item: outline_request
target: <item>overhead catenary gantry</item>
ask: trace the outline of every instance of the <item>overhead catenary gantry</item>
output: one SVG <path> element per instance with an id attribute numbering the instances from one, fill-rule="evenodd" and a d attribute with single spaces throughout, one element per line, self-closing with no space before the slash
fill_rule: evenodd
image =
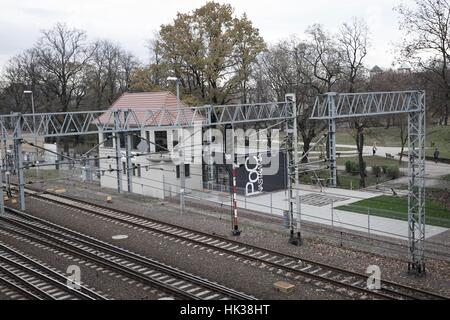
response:
<path id="1" fill-rule="evenodd" d="M 341 119 L 361 118 L 377 116 L 383 116 L 399 114 L 408 114 L 408 156 L 409 160 L 408 173 L 409 181 L 408 190 L 408 237 L 409 257 L 408 270 L 413 270 L 420 274 L 425 273 L 425 258 L 424 254 L 425 232 L 425 133 L 426 125 L 425 102 L 425 91 L 399 91 L 394 92 L 346 93 L 327 93 L 316 98 L 311 120 L 324 120 L 328 122 L 328 137 L 330 172 L 332 186 L 337 186 L 336 155 L 336 122 Z"/>
<path id="2" fill-rule="evenodd" d="M 121 162 L 120 135 L 125 134 L 125 144 L 128 169 L 131 164 L 131 136 L 145 129 L 181 129 L 199 126 L 203 127 L 220 126 L 257 123 L 289 122 L 291 127 L 295 127 L 295 102 L 291 101 L 276 103 L 267 103 L 217 106 L 205 106 L 177 109 L 170 108 L 152 109 L 141 111 L 134 109 L 112 109 L 105 111 L 89 111 L 52 113 L 0 115 L 0 129 L 3 141 L 9 138 L 14 140 L 15 165 L 18 173 L 19 195 L 20 209 L 25 210 L 23 168 L 21 147 L 24 135 L 28 137 L 53 137 L 74 136 L 99 133 L 112 134 L 116 142 L 116 166 L 118 191 L 122 192 L 122 180 L 123 172 Z M 132 170 L 127 170 L 128 191 L 132 193 Z M 297 144 L 285 147 L 292 153 L 291 158 L 297 154 Z M 294 139 L 288 139 L 288 143 L 293 143 Z M 295 189 L 295 181 L 290 188 Z M 237 225 L 237 217 L 236 213 L 234 220 Z M 183 192 L 180 192 L 180 197 L 183 197 Z"/>
<path id="3" fill-rule="evenodd" d="M 150 128 L 166 128 L 179 129 L 197 126 L 208 127 L 212 126 L 284 121 L 286 126 L 286 145 L 288 164 L 288 199 L 291 228 L 291 243 L 301 244 L 300 231 L 301 206 L 299 194 L 297 134 L 296 113 L 297 107 L 291 96 L 291 101 L 276 103 L 251 104 L 216 106 L 204 106 L 192 108 L 148 110 L 139 112 L 135 110 L 113 109 L 106 111 L 0 115 L 0 130 L 3 142 L 10 138 L 14 140 L 15 166 L 17 170 L 19 183 L 19 202 L 21 209 L 25 209 L 23 169 L 21 146 L 24 134 L 28 137 L 56 137 L 106 133 L 112 133 L 119 143 L 119 133 L 131 134 Z M 425 163 L 425 93 L 421 91 L 403 91 L 399 92 L 347 93 L 342 94 L 330 93 L 317 97 L 311 119 L 328 121 L 329 156 L 332 185 L 337 185 L 336 159 L 336 121 L 342 119 L 407 113 L 409 121 L 409 177 L 408 216 L 410 269 L 421 273 L 425 271 L 424 249 L 425 231 L 425 196 L 424 185 Z M 120 192 L 122 175 L 120 147 L 116 148 L 118 188 Z M 131 191 L 132 175 L 128 173 L 128 190 Z M 298 219 L 294 225 L 294 212 Z M 127 159 L 131 158 L 128 152 Z"/>

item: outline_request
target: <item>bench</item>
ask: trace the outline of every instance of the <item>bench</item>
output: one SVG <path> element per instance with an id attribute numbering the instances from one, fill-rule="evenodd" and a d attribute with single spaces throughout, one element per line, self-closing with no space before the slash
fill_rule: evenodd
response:
<path id="1" fill-rule="evenodd" d="M 394 159 L 394 156 L 392 154 L 388 153 L 385 154 L 387 159 Z"/>

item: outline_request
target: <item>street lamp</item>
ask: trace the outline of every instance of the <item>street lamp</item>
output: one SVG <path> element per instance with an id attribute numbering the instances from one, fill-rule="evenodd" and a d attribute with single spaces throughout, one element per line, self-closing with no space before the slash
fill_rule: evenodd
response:
<path id="1" fill-rule="evenodd" d="M 180 107 L 179 100 L 180 100 L 179 93 L 179 89 L 180 79 L 176 77 L 167 77 L 167 81 L 175 81 L 176 83 L 177 99 L 177 109 L 181 108 Z"/>
<path id="2" fill-rule="evenodd" d="M 179 143 L 178 143 L 180 163 L 179 165 L 180 167 L 179 173 L 180 171 L 180 213 L 183 214 L 185 210 L 185 202 L 184 198 L 185 188 L 185 169 L 183 149 L 184 140 L 183 135 L 183 128 L 180 128 Z M 167 77 L 167 81 L 176 81 L 177 99 L 177 110 L 178 114 L 177 119 L 181 119 L 180 117 L 181 113 L 180 106 L 180 101 L 179 88 L 180 80 L 176 77 Z"/>
<path id="3" fill-rule="evenodd" d="M 33 91 L 29 90 L 26 90 L 22 93 L 27 94 L 31 94 L 31 100 L 33 119 L 33 123 L 35 138 L 35 147 L 36 151 L 35 155 L 36 171 L 36 175 L 38 175 L 38 154 L 37 139 L 37 135 L 35 113 L 34 98 Z M 37 179 L 37 176 L 36 177 Z"/>

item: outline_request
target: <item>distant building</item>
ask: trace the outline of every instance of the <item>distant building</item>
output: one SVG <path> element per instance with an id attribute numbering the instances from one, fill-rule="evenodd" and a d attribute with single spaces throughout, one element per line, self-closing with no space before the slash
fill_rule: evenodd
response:
<path id="1" fill-rule="evenodd" d="M 375 65 L 370 71 L 370 76 L 371 78 L 382 73 L 383 73 L 383 71 L 379 66 Z"/>
<path id="2" fill-rule="evenodd" d="M 121 161 L 123 174 L 122 186 L 123 190 L 127 190 L 127 171 L 131 169 L 133 177 L 133 192 L 140 194 L 162 199 L 178 194 L 180 182 L 180 168 L 172 160 L 171 155 L 175 147 L 179 142 L 177 129 L 148 127 L 137 133 L 148 142 L 149 154 L 132 157 L 132 168 L 127 168 L 127 163 L 125 155 L 125 137 L 120 137 L 120 145 L 122 157 Z M 126 110 L 130 109 L 135 111 L 138 117 L 145 117 L 146 111 L 164 109 L 173 110 L 173 116 L 176 116 L 177 98 L 170 92 L 145 92 L 143 93 L 125 93 L 114 102 L 109 111 L 120 109 Z M 186 156 L 185 160 L 186 194 L 194 190 L 203 190 L 202 169 L 202 133 L 201 118 L 199 124 L 185 130 L 191 133 L 191 148 L 187 153 L 188 146 L 184 149 Z M 100 181 L 102 187 L 117 188 L 116 171 L 109 172 L 108 170 L 116 170 L 116 163 L 115 139 L 110 139 L 99 148 L 100 166 Z M 138 154 L 139 137 L 134 136 L 132 140 L 132 154 Z M 104 141 L 111 133 L 101 133 L 98 141 Z M 190 108 L 184 104 L 180 101 L 180 108 Z M 185 141 L 189 141 L 185 135 Z M 144 122 L 144 118 L 139 121 Z"/>
<path id="3" fill-rule="evenodd" d="M 409 64 L 405 63 L 404 63 L 398 68 L 398 72 L 407 74 L 411 73 L 411 66 Z"/>

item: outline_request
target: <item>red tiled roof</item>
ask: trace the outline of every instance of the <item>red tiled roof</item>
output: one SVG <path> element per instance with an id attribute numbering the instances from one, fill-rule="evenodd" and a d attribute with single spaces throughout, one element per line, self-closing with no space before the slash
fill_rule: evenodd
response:
<path id="1" fill-rule="evenodd" d="M 138 111 L 152 109 L 160 109 L 164 108 L 171 109 L 177 107 L 177 99 L 175 95 L 170 92 L 145 92 L 141 93 L 125 93 L 120 96 L 113 104 L 110 108 L 110 110 L 119 109 L 127 109 L 129 108 Z M 180 101 L 180 107 L 187 107 L 187 106 Z"/>
<path id="2" fill-rule="evenodd" d="M 166 112 L 160 114 L 161 122 L 159 117 L 155 120 L 163 125 L 171 125 L 171 120 L 167 118 L 175 119 L 177 114 L 175 111 L 177 108 L 177 99 L 175 95 L 170 92 L 144 92 L 142 93 L 123 93 L 113 104 L 99 119 L 103 123 L 112 121 L 110 115 L 112 111 L 120 109 L 127 110 L 129 109 L 133 111 L 141 124 L 146 121 L 148 121 L 148 115 L 146 112 L 151 110 L 155 111 L 163 109 L 170 111 Z M 193 108 L 189 107 L 180 101 L 180 106 L 183 111 L 180 116 L 181 122 L 189 123 L 194 115 Z M 204 120 L 201 116 L 197 115 L 195 118 L 196 121 L 200 121 Z M 130 125 L 136 124 L 136 120 L 130 119 Z"/>

